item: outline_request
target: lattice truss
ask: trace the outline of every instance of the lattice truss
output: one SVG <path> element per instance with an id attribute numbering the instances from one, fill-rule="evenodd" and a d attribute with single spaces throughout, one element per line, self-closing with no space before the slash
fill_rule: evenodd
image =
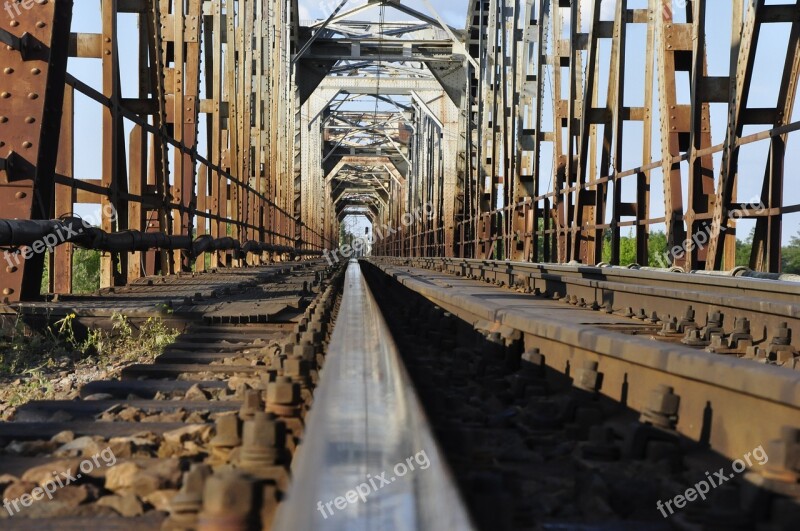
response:
<path id="1" fill-rule="evenodd" d="M 102 229 L 112 234 L 132 230 L 127 241 L 105 246 L 102 261 L 102 286 L 124 285 L 144 275 L 289 258 L 289 251 L 320 251 L 327 246 L 318 230 L 302 224 L 295 214 L 294 144 L 296 95 L 291 80 L 291 55 L 297 44 L 296 2 L 268 0 L 101 0 L 99 33 L 78 33 L 71 30 L 72 2 L 59 0 L 3 14 L 0 32 L 9 45 L 0 52 L 6 72 L 3 91 L 8 92 L 0 132 L 5 158 L 0 186 L 5 218 L 50 219 L 72 215 L 83 204 L 99 205 L 116 216 L 102 215 Z M 85 132 L 76 129 L 74 116 L 76 97 L 101 108 L 102 120 L 92 126 L 101 132 L 95 155 L 102 159 L 101 176 L 81 175 L 82 162 L 74 160 L 75 145 L 85 141 Z M 2 284 L 10 300 L 38 295 L 44 255 L 39 254 L 2 273 Z M 61 245 L 51 257 L 51 289 L 59 293 L 71 292 L 72 245 Z M 67 73 L 68 57 L 94 60 L 101 64 L 102 80 L 98 87 Z M 138 33 L 121 41 L 119 23 L 136 18 Z M 121 64 L 119 48 L 138 49 L 138 64 Z M 133 87 L 120 81 L 123 76 L 138 80 Z M 170 236 L 169 240 L 148 237 L 152 233 Z"/>
<path id="2" fill-rule="evenodd" d="M 381 0 L 346 9 L 343 0 L 327 20 L 301 26 L 296 0 L 101 0 L 101 26 L 95 34 L 72 31 L 72 1 L 12 7 L 0 24 L 3 70 L 0 91 L 0 194 L 6 219 L 49 220 L 72 215 L 90 203 L 118 215 L 103 217 L 97 242 L 81 242 L 102 250 L 102 286 L 124 285 L 144 275 L 289 259 L 335 246 L 340 221 L 349 214 L 363 213 L 376 225 L 397 228 L 374 246 L 375 253 L 504 258 L 539 261 L 619 262 L 624 236 L 634 237 L 637 262 L 648 264 L 648 237 L 655 229 L 667 232 L 670 265 L 694 269 L 733 268 L 737 226 L 747 219 L 755 228 L 750 268 L 779 271 L 784 221 L 800 209 L 783 197 L 788 137 L 800 127 L 792 118 L 797 88 L 800 6 L 797 2 L 735 1 L 723 9 L 717 2 L 650 0 L 470 0 L 465 30 L 447 26 L 431 6 L 424 14 L 399 1 Z M 38 296 L 46 252 L 0 270 L 3 296 L 10 301 Z M 79 98 L 100 109 L 97 152 L 102 168 L 98 175 L 86 175 L 74 152 L 90 135 L 75 126 Z M 52 292 L 70 293 L 73 246 L 59 245 L 47 260 Z M 96 86 L 67 72 L 69 57 L 95 61 L 103 75 Z M 120 38 L 120 17 L 136 17 L 135 38 Z M 136 50 L 136 64 L 120 62 L 120 47 Z M 420 208 L 431 214 L 402 223 Z M 755 197 L 742 196 L 741 189 L 759 189 Z M 751 155 L 758 145 L 767 160 Z M 758 68 L 771 82 L 754 78 Z M 134 73 L 135 85 L 121 81 Z"/>
<path id="3" fill-rule="evenodd" d="M 301 161 L 304 191 L 326 199 L 321 208 L 304 209 L 303 220 L 325 226 L 325 234 L 334 239 L 340 223 L 348 216 L 363 215 L 369 219 L 383 237 L 375 243 L 375 252 L 443 254 L 453 247 L 454 203 L 445 199 L 455 185 L 458 148 L 458 106 L 464 94 L 465 78 L 462 32 L 444 25 L 437 15 L 421 13 L 397 2 L 370 2 L 344 11 L 345 1 L 325 20 L 310 24 L 301 39 L 304 43 L 296 56 L 298 89 L 302 104 Z M 430 214 L 416 218 L 414 223 L 402 223 L 405 213 L 424 210 Z"/>
<path id="4" fill-rule="evenodd" d="M 700 1 L 635 0 L 535 0 L 524 2 L 486 0 L 470 2 L 467 28 L 469 52 L 480 65 L 470 70 L 469 97 L 465 106 L 467 147 L 463 187 L 465 200 L 455 253 L 469 257 L 506 257 L 519 260 L 600 263 L 610 232 L 610 262 L 619 264 L 621 234 L 635 237 L 637 262 L 648 266 L 648 235 L 653 227 L 666 230 L 671 264 L 692 269 L 732 269 L 735 261 L 736 219 L 756 220 L 750 268 L 767 271 L 779 271 L 783 218 L 798 211 L 798 204 L 784 204 L 784 162 L 788 137 L 800 124 L 791 121 L 797 86 L 800 9 L 797 2 L 769 5 L 764 0 L 724 3 Z M 756 173 L 739 173 L 739 163 L 749 143 L 768 143 L 766 167 Z M 718 145 L 712 145 L 711 108 L 725 108 L 727 120 L 718 119 Z M 753 80 L 757 54 L 774 80 L 770 85 Z M 759 35 L 779 30 L 789 35 L 784 44 L 760 44 Z M 762 192 L 754 197 L 738 198 L 737 187 L 756 182 Z M 709 69 L 709 50 L 714 44 L 727 55 Z M 775 105 L 758 107 L 765 99 Z"/>

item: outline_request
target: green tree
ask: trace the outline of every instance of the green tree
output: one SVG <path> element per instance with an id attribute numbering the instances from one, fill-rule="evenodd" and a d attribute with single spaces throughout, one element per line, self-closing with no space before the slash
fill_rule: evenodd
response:
<path id="1" fill-rule="evenodd" d="M 73 294 L 87 294 L 96 292 L 100 287 L 100 251 L 96 250 L 91 250 L 75 247 L 73 255 Z M 50 270 L 49 263 L 51 255 L 48 252 L 45 257 L 45 262 L 44 273 L 42 277 L 41 289 L 41 293 L 49 293 L 49 276 Z"/>
<path id="2" fill-rule="evenodd" d="M 744 241 L 737 239 L 736 242 L 736 266 L 749 266 L 755 232 L 755 228 L 752 228 L 748 236 Z"/>
<path id="3" fill-rule="evenodd" d="M 77 294 L 86 294 L 96 292 L 100 287 L 100 251 L 95 250 L 83 249 L 75 247 L 74 251 L 73 260 L 73 292 Z"/>
<path id="4" fill-rule="evenodd" d="M 798 233 L 790 239 L 789 245 L 782 249 L 782 271 L 785 273 L 796 274 L 800 274 L 800 230 Z"/>
<path id="5" fill-rule="evenodd" d="M 666 251 L 667 243 L 665 232 L 657 231 L 650 234 L 648 238 L 648 263 L 639 265 L 658 267 L 664 267 L 668 260 L 664 256 Z M 632 229 L 630 229 L 627 236 L 620 236 L 620 265 L 626 266 L 637 262 L 637 249 L 636 238 Z M 611 263 L 611 247 L 612 231 L 608 229 L 604 232 L 603 255 L 603 261 Z"/>
<path id="6" fill-rule="evenodd" d="M 649 266 L 654 267 L 666 267 L 669 263 L 669 259 L 667 238 L 665 232 L 661 231 L 650 232 L 648 240 L 648 256 Z"/>

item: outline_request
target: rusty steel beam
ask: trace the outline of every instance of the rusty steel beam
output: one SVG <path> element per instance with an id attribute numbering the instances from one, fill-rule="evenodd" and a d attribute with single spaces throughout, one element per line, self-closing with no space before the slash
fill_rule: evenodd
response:
<path id="1" fill-rule="evenodd" d="M 2 218 L 41 219 L 72 215 L 80 204 L 99 205 L 105 214 L 98 223 L 106 234 L 134 232 L 149 238 L 231 237 L 240 242 L 259 242 L 246 261 L 253 265 L 286 259 L 300 252 L 318 252 L 331 243 L 319 218 L 307 223 L 296 211 L 302 203 L 296 200 L 293 151 L 298 124 L 291 121 L 294 89 L 289 58 L 298 44 L 296 10 L 275 0 L 144 0 L 133 2 L 102 0 L 99 33 L 71 32 L 71 2 L 52 2 L 21 7 L 18 14 L 2 22 L 3 66 L 9 85 L 0 123 L 0 142 L 10 147 L 2 158 L 3 187 L 8 198 Z M 101 286 L 125 285 L 144 275 L 206 269 L 206 260 L 193 260 L 189 252 L 150 249 L 104 251 L 101 260 Z M 102 168 L 98 175 L 88 175 L 75 159 L 74 147 L 80 136 L 73 119 L 76 92 L 84 105 L 99 107 L 103 120 L 95 125 L 100 133 Z M 10 302 L 38 297 L 45 256 L 35 252 L 31 258 L 2 272 L 5 296 Z M 51 291 L 71 293 L 72 245 L 58 246 L 49 260 Z M 102 86 L 96 89 L 66 73 L 67 55 L 97 61 L 102 70 Z M 120 42 L 118 27 L 124 12 L 136 15 L 139 37 L 128 44 Z M 246 260 L 221 246 L 212 253 L 211 266 L 244 265 Z M 138 68 L 136 97 L 123 97 L 122 74 L 130 68 Z M 121 63 L 118 50 L 123 44 L 138 50 L 137 66 Z M 208 144 L 198 144 L 203 120 Z"/>
<path id="2" fill-rule="evenodd" d="M 4 217 L 23 219 L 48 219 L 52 217 L 54 196 L 54 177 L 57 164 L 67 58 L 72 12 L 72 1 L 36 4 L 33 9 L 22 9 L 17 17 L 1 17 L 0 31 L 17 44 L 8 44 L 0 49 L 0 61 L 3 71 L 0 92 L 2 107 L 0 121 L 0 146 L 3 150 L 0 160 L 0 203 Z M 44 259 L 44 254 L 37 254 L 29 260 L 18 265 L 4 265 L 0 277 L 0 287 L 3 299 L 13 301 L 38 295 Z"/>
<path id="3" fill-rule="evenodd" d="M 360 12 L 397 7 L 383 0 L 335 15 L 329 23 L 300 28 L 298 5 L 274 0 L 143 0 L 135 2 L 102 1 L 99 33 L 71 32 L 69 3 L 38 4 L 2 24 L 2 37 L 8 103 L 0 126 L 1 142 L 10 147 L 1 159 L 8 218 L 43 219 L 72 215 L 84 203 L 116 212 L 98 222 L 107 234 L 126 231 L 261 242 L 263 248 L 317 251 L 335 245 L 339 231 L 335 201 L 344 189 L 369 183 L 380 198 L 372 221 L 398 226 L 417 209 L 431 205 L 431 215 L 403 226 L 373 248 L 386 254 L 619 264 L 627 233 L 635 240 L 635 262 L 651 266 L 650 232 L 664 228 L 667 236 L 666 263 L 693 269 L 731 269 L 735 264 L 736 218 L 754 218 L 756 227 L 750 266 L 757 271 L 780 271 L 784 217 L 800 208 L 784 202 L 784 165 L 789 137 L 800 125 L 791 122 L 800 62 L 800 5 L 796 2 L 776 6 L 757 0 L 731 7 L 731 55 L 727 75 L 710 75 L 707 22 L 718 7 L 695 0 L 680 8 L 668 0 L 648 0 L 646 8 L 626 1 L 489 0 L 469 3 L 464 31 L 444 25 L 438 13 L 399 8 L 412 22 L 363 22 L 351 19 Z M 147 249 L 102 254 L 102 286 L 125 285 L 145 275 L 285 260 L 290 253 L 268 251 L 242 258 L 218 248 L 207 263 L 185 252 Z M 751 108 L 748 103 L 760 34 L 777 22 L 791 26 L 782 67 L 774 108 Z M 101 110 L 101 172 L 90 176 L 75 162 L 75 103 L 77 96 Z M 758 179 L 764 209 L 741 203 L 735 193 L 743 180 L 737 160 L 743 145 L 769 141 L 769 161 Z M 38 255 L 2 273 L 9 301 L 37 297 L 44 258 Z M 57 248 L 49 261 L 51 291 L 71 292 L 71 245 Z M 135 14 L 139 28 L 136 66 L 119 63 L 121 14 Z M 68 55 L 96 61 L 103 71 L 99 90 L 64 72 Z M 726 143 L 712 146 L 711 104 L 727 105 Z M 375 120 L 352 119 L 347 104 L 359 96 L 376 100 Z M 123 98 L 123 72 L 138 68 L 138 88 Z M 634 48 L 644 55 L 644 72 L 625 71 Z M 381 135 L 381 122 L 405 124 L 393 133 Z M 343 155 L 362 154 L 358 163 L 340 167 Z M 388 155 L 391 162 L 376 175 L 375 165 Z M 759 126 L 760 132 L 743 137 L 745 126 Z M 715 153 L 723 157 L 718 173 L 714 167 Z"/>
<path id="4" fill-rule="evenodd" d="M 784 201 L 783 182 L 786 141 L 799 125 L 790 121 L 797 88 L 800 6 L 797 2 L 776 6 L 757 0 L 731 7 L 731 62 L 728 75 L 710 75 L 706 21 L 722 8 L 712 3 L 692 1 L 679 5 L 669 0 L 650 0 L 646 7 L 629 7 L 625 0 L 611 2 L 530 0 L 518 4 L 495 0 L 469 3 L 466 44 L 480 68 L 470 71 L 462 107 L 463 195 L 453 236 L 455 256 L 583 263 L 620 262 L 624 230 L 634 238 L 636 263 L 653 266 L 649 238 L 654 227 L 667 233 L 666 264 L 694 269 L 732 269 L 735 265 L 736 218 L 756 219 L 756 230 L 750 266 L 759 271 L 779 271 L 783 217 L 799 208 Z M 747 106 L 759 34 L 775 22 L 792 25 L 786 49 L 771 50 L 770 57 L 783 57 L 776 106 L 762 109 Z M 738 158 L 742 145 L 768 141 L 770 154 L 765 173 L 754 178 L 761 184 L 763 209 L 737 200 Z M 725 145 L 712 145 L 711 104 L 727 104 L 729 116 Z M 643 84 L 628 80 L 641 74 L 624 71 L 628 54 L 637 47 L 644 56 Z M 660 134 L 660 161 L 651 156 L 657 148 L 651 133 L 656 117 Z M 627 135 L 628 124 L 641 124 L 640 139 Z M 714 154 L 722 153 L 722 169 L 715 175 Z M 743 136 L 745 125 L 759 126 L 761 132 Z M 658 195 L 654 194 L 653 174 L 662 181 Z M 544 114 L 552 115 L 552 127 L 543 120 Z M 599 93 L 599 86 L 609 87 L 604 98 Z M 628 97 L 644 102 L 629 106 Z M 633 166 L 625 160 L 642 160 Z"/>

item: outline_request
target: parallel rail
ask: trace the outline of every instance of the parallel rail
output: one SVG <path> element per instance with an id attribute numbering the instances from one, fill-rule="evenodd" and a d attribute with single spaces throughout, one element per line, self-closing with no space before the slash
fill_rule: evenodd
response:
<path id="1" fill-rule="evenodd" d="M 629 310 L 650 320 L 655 312 L 659 328 L 673 319 L 683 320 L 691 306 L 698 328 L 704 326 L 708 316 L 718 312 L 722 321 L 720 327 L 725 338 L 735 331 L 737 320 L 747 318 L 753 343 L 766 350 L 776 337 L 788 330 L 789 337 L 778 340 L 783 343 L 788 339 L 796 350 L 800 350 L 800 283 L 787 281 L 745 277 L 669 272 L 660 270 L 529 263 L 519 262 L 446 258 L 381 258 L 382 263 L 399 267 L 412 266 L 505 285 L 546 298 L 554 298 L 589 307 L 593 305 L 609 313 L 629 316 Z M 681 334 L 669 334 L 675 339 L 680 339 Z"/>
<path id="2" fill-rule="evenodd" d="M 800 373 L 786 368 L 740 359 L 736 356 L 710 353 L 656 336 L 661 326 L 626 317 L 579 307 L 520 290 L 514 291 L 466 277 L 414 266 L 426 262 L 451 272 L 483 269 L 484 275 L 509 280 L 510 275 L 521 275 L 518 265 L 423 259 L 400 260 L 373 258 L 369 262 L 402 285 L 501 340 L 522 339 L 526 351 L 537 349 L 545 356 L 547 368 L 579 381 L 588 378 L 598 385 L 597 391 L 615 401 L 643 414 L 657 407 L 659 400 L 669 401 L 672 393 L 681 397 L 674 430 L 689 439 L 706 444 L 721 455 L 734 459 L 753 447 L 784 439 L 783 430 L 800 428 Z M 578 269 L 563 268 L 558 285 L 580 286 L 599 295 L 605 291 L 597 280 L 583 280 Z M 539 287 L 557 280 L 544 278 L 549 273 L 532 265 L 524 276 Z M 658 300 L 653 287 L 635 286 L 628 295 L 644 301 Z M 730 280 L 720 283 L 724 292 L 727 284 L 744 281 Z M 789 303 L 778 303 L 796 312 L 796 305 Z M 778 449 L 793 443 L 776 442 Z M 788 285 L 764 289 L 792 289 Z M 676 285 L 685 277 L 674 276 Z M 778 469 L 785 465 L 775 462 Z"/>

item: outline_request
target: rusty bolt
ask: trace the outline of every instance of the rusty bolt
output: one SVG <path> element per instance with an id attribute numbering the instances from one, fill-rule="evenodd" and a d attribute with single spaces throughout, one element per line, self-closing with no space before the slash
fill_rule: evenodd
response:
<path id="1" fill-rule="evenodd" d="M 723 348 L 728 346 L 723 343 L 723 334 L 718 332 L 710 334 L 710 348 L 717 349 Z"/>
<path id="2" fill-rule="evenodd" d="M 681 331 L 688 326 L 695 326 L 695 312 L 692 306 L 690 304 L 686 310 L 683 317 L 679 323 L 679 331 Z"/>
<path id="3" fill-rule="evenodd" d="M 680 397 L 674 393 L 674 389 L 666 385 L 660 385 L 654 390 L 650 392 L 648 403 L 640 418 L 640 422 L 646 422 L 665 429 L 674 429 L 678 420 L 678 414 L 680 403 Z"/>
<path id="4" fill-rule="evenodd" d="M 775 332 L 771 342 L 772 345 L 787 346 L 791 344 L 791 329 L 788 328 L 788 323 L 783 321 Z"/>
<path id="5" fill-rule="evenodd" d="M 722 327 L 723 316 L 719 311 L 715 311 L 708 315 L 706 327 L 708 328 L 715 327 Z"/>
<path id="6" fill-rule="evenodd" d="M 203 492 L 203 487 L 206 480 L 211 474 L 211 466 L 203 464 L 196 463 L 191 466 L 190 470 L 184 473 L 180 492 L 171 500 L 170 507 L 172 514 L 197 513 L 202 508 Z"/>
<path id="7" fill-rule="evenodd" d="M 239 435 L 239 420 L 237 416 L 233 415 L 223 415 L 217 418 L 215 425 L 216 435 L 210 442 L 211 447 L 231 448 L 239 446 L 241 443 Z"/>
<path id="8" fill-rule="evenodd" d="M 285 360 L 283 365 L 284 371 L 284 375 L 293 379 L 300 379 L 308 377 L 310 368 L 307 361 L 302 357 L 298 355 L 292 355 Z"/>
<path id="9" fill-rule="evenodd" d="M 674 388 L 664 385 L 659 385 L 658 388 L 650 393 L 648 404 L 648 409 L 654 412 L 665 415 L 676 415 L 678 411 L 680 402 L 680 397 L 674 394 Z"/>
<path id="10" fill-rule="evenodd" d="M 744 317 L 735 319 L 734 334 L 744 334 L 749 335 L 751 331 L 751 327 L 750 322 L 746 317 Z"/>
<path id="11" fill-rule="evenodd" d="M 197 531 L 246 531 L 249 527 L 248 522 L 252 504 L 253 494 L 253 482 L 237 472 L 225 470 L 208 478 L 205 483 L 203 499 L 203 509 L 198 518 Z"/>
<path id="12" fill-rule="evenodd" d="M 275 415 L 264 413 L 258 413 L 252 420 L 245 422 L 243 430 L 243 442 L 240 455 L 240 465 L 242 469 L 249 471 L 271 466 L 278 462 L 280 455 L 279 450 L 285 448 L 286 434 L 286 427 L 284 423 L 277 421 Z"/>
<path id="13" fill-rule="evenodd" d="M 735 325 L 734 330 L 729 339 L 728 346 L 733 349 L 744 349 L 753 343 L 753 339 L 751 335 L 751 325 L 749 319 L 744 317 L 735 319 Z"/>
<path id="14" fill-rule="evenodd" d="M 284 406 L 291 406 L 297 404 L 300 399 L 300 390 L 299 386 L 291 381 L 291 378 L 285 376 L 276 378 L 275 382 L 270 383 L 267 388 L 267 404 L 271 407 L 275 405 Z"/>
<path id="15" fill-rule="evenodd" d="M 659 335 L 663 335 L 672 334 L 678 333 L 678 321 L 676 317 L 673 317 L 669 320 L 663 322 L 662 328 Z"/>
<path id="16" fill-rule="evenodd" d="M 292 351 L 303 359 L 309 362 L 314 362 L 316 355 L 316 349 L 311 343 L 303 341 L 295 347 Z"/>
<path id="17" fill-rule="evenodd" d="M 523 368 L 527 365 L 538 367 L 543 367 L 545 364 L 545 357 L 538 348 L 534 348 L 527 351 L 522 354 L 521 358 L 523 362 Z"/>
<path id="18" fill-rule="evenodd" d="M 695 328 L 691 328 L 686 330 L 685 337 L 680 341 L 684 344 L 691 346 L 705 346 L 709 344 L 709 342 L 703 339 L 703 335 L 701 331 Z"/>
<path id="19" fill-rule="evenodd" d="M 258 412 L 264 411 L 264 404 L 263 404 L 261 392 L 257 390 L 247 390 L 244 395 L 244 400 L 239 413 L 239 417 L 243 420 L 250 420 Z"/>

